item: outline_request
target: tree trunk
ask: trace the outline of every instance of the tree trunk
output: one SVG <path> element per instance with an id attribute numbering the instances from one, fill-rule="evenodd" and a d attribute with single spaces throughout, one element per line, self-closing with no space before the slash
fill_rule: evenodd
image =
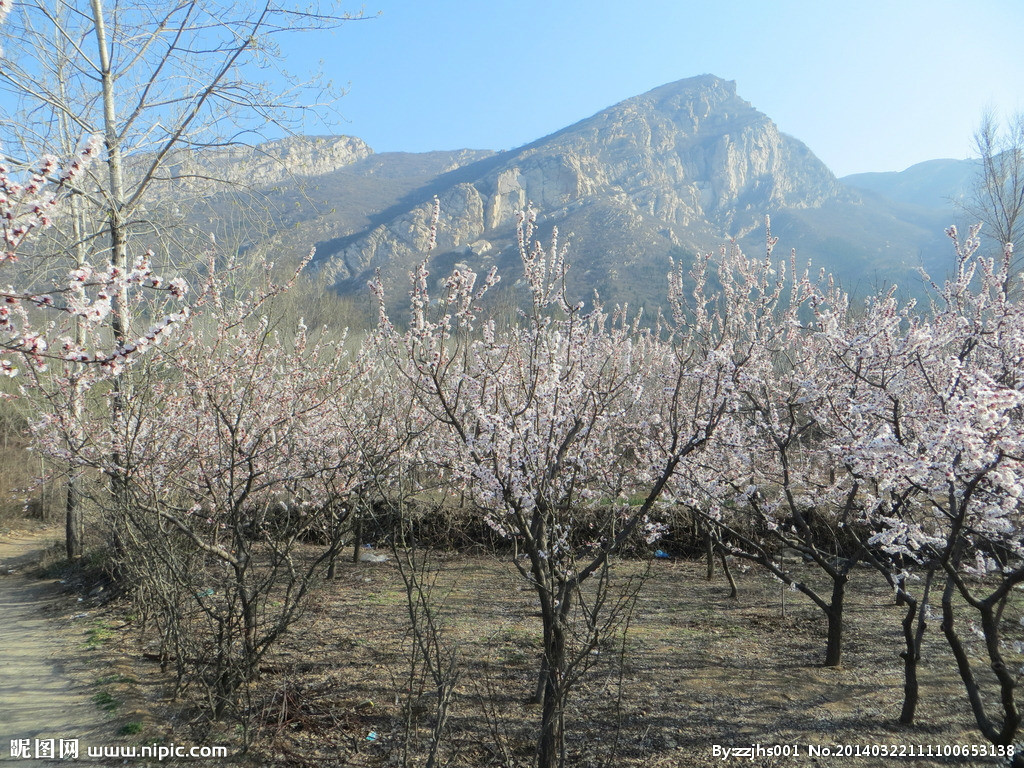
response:
<path id="1" fill-rule="evenodd" d="M 555 610 L 550 622 L 545 620 L 545 665 L 546 670 L 542 708 L 541 729 L 537 752 L 537 768 L 560 768 L 564 761 L 564 729 L 563 710 L 566 640 L 562 609 Z"/>
<path id="2" fill-rule="evenodd" d="M 737 599 L 738 595 L 738 589 L 724 550 L 719 547 L 719 554 L 723 571 L 726 577 L 730 587 L 729 599 Z"/>
<path id="3" fill-rule="evenodd" d="M 715 569 L 714 564 L 715 547 L 716 541 L 709 525 L 705 533 L 706 579 L 710 581 L 713 578 Z"/>
<path id="4" fill-rule="evenodd" d="M 533 697 L 529 703 L 535 705 L 539 705 L 543 703 L 547 684 L 548 672 L 548 660 L 545 653 L 542 657 L 537 683 Z"/>
<path id="5" fill-rule="evenodd" d="M 977 726 L 984 736 L 993 744 L 999 743 L 999 730 L 992 722 L 987 715 L 978 683 L 974 675 L 967 652 L 955 629 L 953 598 L 955 587 L 952 577 L 948 577 L 942 598 L 942 619 L 941 628 L 953 653 Z"/>
<path id="6" fill-rule="evenodd" d="M 895 591 L 895 604 L 898 608 L 907 605 L 909 596 L 903 588 L 906 580 L 905 576 L 901 575 L 897 575 L 895 581 L 896 590 Z"/>
<path id="7" fill-rule="evenodd" d="M 101 0 L 91 0 L 95 37 L 99 60 L 103 111 L 104 139 L 107 152 L 106 163 L 109 187 L 107 209 L 110 231 L 110 265 L 127 275 L 127 223 L 125 219 L 126 200 L 122 154 L 122 138 L 118 132 L 118 118 L 116 109 L 115 78 L 111 62 L 105 23 L 105 11 Z M 115 340 L 119 347 L 126 343 L 129 333 L 129 310 L 126 284 L 122 284 L 113 298 L 112 327 Z"/>
<path id="8" fill-rule="evenodd" d="M 83 556 L 85 531 L 82 487 L 83 473 L 81 468 L 72 464 L 68 468 L 69 477 L 66 492 L 65 515 L 65 533 L 66 555 L 69 560 L 77 560 Z M 70 427 L 73 442 L 79 439 L 84 393 L 77 376 L 71 380 Z M 80 319 L 76 326 L 76 341 L 81 344 L 82 329 Z M 73 451 L 79 446 L 72 446 Z"/>
<path id="9" fill-rule="evenodd" d="M 68 468 L 69 476 L 65 508 L 66 532 L 66 555 L 69 560 L 76 560 L 84 555 L 84 540 L 85 530 L 82 487 L 83 471 L 72 463 Z M 82 438 L 82 422 L 85 395 L 80 378 L 76 371 L 70 378 L 69 394 L 70 441 L 75 444 Z M 81 199 L 73 194 L 70 199 L 72 230 L 75 242 L 74 252 L 76 267 L 81 268 L 87 261 L 85 225 Z M 74 342 L 79 349 L 85 346 L 86 338 L 84 318 L 76 317 Z M 80 447 L 73 443 L 69 448 L 74 452 Z"/>
<path id="10" fill-rule="evenodd" d="M 127 223 L 124 218 L 125 198 L 121 138 L 118 132 L 118 119 L 116 107 L 115 78 L 112 66 L 106 27 L 105 11 L 102 0 L 90 0 L 94 34 L 98 55 L 103 113 L 104 139 L 107 152 L 106 165 L 109 184 L 107 210 L 110 244 L 110 265 L 122 275 L 127 275 Z M 129 318 L 128 285 L 122 282 L 112 299 L 111 327 L 116 345 L 120 350 L 127 344 L 130 331 Z M 130 380 L 122 371 L 113 377 L 111 389 L 111 419 L 116 428 L 128 404 Z M 110 487 L 113 508 L 121 520 L 128 511 L 129 501 L 128 481 L 125 474 L 114 474 L 111 479 Z M 123 548 L 117 522 L 112 527 L 112 547 L 117 557 Z M 123 457 L 116 450 L 111 456 L 114 467 L 121 467 Z"/>
<path id="11" fill-rule="evenodd" d="M 360 563 L 360 556 L 363 538 L 363 523 L 361 511 L 357 511 L 356 517 L 354 522 L 353 537 L 353 549 L 352 562 L 356 564 Z"/>
<path id="12" fill-rule="evenodd" d="M 899 720 L 900 725 L 909 725 L 913 724 L 919 697 L 919 685 L 917 675 L 917 668 L 920 657 L 920 646 L 916 639 L 917 635 L 914 628 L 915 619 L 918 614 L 916 602 L 901 590 L 898 594 L 902 595 L 903 605 L 907 606 L 907 612 L 902 623 L 906 650 L 900 654 L 904 661 L 904 699 Z"/>
<path id="13" fill-rule="evenodd" d="M 68 481 L 66 501 L 66 555 L 69 560 L 75 560 L 82 557 L 84 548 L 84 526 L 83 511 L 81 503 L 82 497 L 80 486 L 81 480 L 81 473 L 79 469 L 73 467 Z"/>
<path id="14" fill-rule="evenodd" d="M 907 607 L 907 612 L 902 623 L 906 650 L 900 655 L 904 660 L 904 700 L 899 721 L 900 725 L 909 725 L 913 724 L 919 697 L 919 684 L 917 674 L 918 667 L 921 656 L 921 647 L 927 624 L 925 616 L 928 608 L 930 589 L 934 575 L 934 570 L 928 570 L 920 605 L 910 594 L 903 589 L 903 580 L 898 581 L 897 597 L 902 599 L 897 603 Z"/>
<path id="15" fill-rule="evenodd" d="M 839 666 L 841 661 L 843 622 L 843 610 L 847 577 L 844 573 L 833 577 L 833 587 L 832 598 L 829 608 L 825 611 L 828 623 L 827 643 L 825 665 L 830 667 Z"/>

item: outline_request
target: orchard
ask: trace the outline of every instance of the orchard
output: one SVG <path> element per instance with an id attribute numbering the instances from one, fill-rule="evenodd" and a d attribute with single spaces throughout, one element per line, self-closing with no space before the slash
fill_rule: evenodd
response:
<path id="1" fill-rule="evenodd" d="M 190 281 L 157 277 L 145 251 L 126 269 L 79 262 L 45 290 L 22 279 L 18 261 L 70 199 L 99 146 L 93 140 L 62 172 L 51 158 L 20 182 L 8 168 L 0 176 L 7 284 L 0 324 L 3 371 L 20 385 L 16 396 L 36 408 L 30 427 L 34 447 L 62 469 L 77 499 L 68 512 L 68 536 L 79 542 L 80 500 L 89 501 L 90 540 L 137 617 L 138 640 L 157 644 L 153 655 L 176 690 L 186 690 L 210 722 L 237 722 L 246 745 L 260 745 L 262 710 L 254 699 L 284 637 L 303 631 L 305 616 L 345 571 L 343 553 L 394 563 L 406 588 L 410 684 L 397 686 L 393 759 L 432 766 L 455 758 L 451 723 L 466 700 L 464 657 L 445 634 L 445 601 L 437 593 L 438 550 L 474 546 L 512 567 L 538 615 L 534 684 L 522 693 L 536 722 L 528 761 L 544 768 L 574 764 L 579 694 L 587 689 L 616 637 L 626 666 L 630 623 L 647 581 L 620 575 L 639 561 L 695 556 L 704 545 L 710 576 L 716 557 L 728 571 L 751 564 L 821 613 L 824 668 L 841 667 L 851 586 L 873 583 L 893 596 L 903 617 L 891 657 L 904 659 L 900 724 L 917 723 L 921 666 L 946 665 L 958 678 L 979 738 L 1005 756 L 1019 738 L 1021 716 L 1016 690 L 1022 662 L 1024 438 L 1024 310 L 1013 297 L 1010 247 L 999 260 L 980 256 L 978 234 L 949 231 L 955 262 L 950 279 L 932 283 L 928 302 L 901 301 L 895 288 L 854 303 L 829 276 L 776 255 L 767 220 L 765 253 L 751 259 L 734 245 L 667 268 L 668 304 L 655 318 L 571 298 L 565 289 L 570 253 L 553 231 L 547 246 L 537 240 L 537 213 L 523 210 L 518 218 L 520 273 L 478 275 L 466 267 L 434 277 L 430 252 L 410 276 L 408 320 L 393 320 L 383 280 L 369 285 L 379 304 L 378 323 L 360 336 L 292 321 L 284 309 L 298 273 L 276 283 L 270 265 L 253 272 L 212 250 Z M 500 320 L 491 298 L 503 278 L 517 280 L 515 318 Z M 923 654 L 935 613 L 947 656 Z M 430 692 L 425 744 L 411 715 Z M 138 338 L 120 333 L 141 316 L 155 320 Z M 449 520 L 449 536 L 440 546 L 430 528 L 437 519 Z"/>

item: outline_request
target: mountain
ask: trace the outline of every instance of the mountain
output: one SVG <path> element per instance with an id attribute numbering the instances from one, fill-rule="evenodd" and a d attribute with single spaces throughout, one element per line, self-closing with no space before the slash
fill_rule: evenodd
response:
<path id="1" fill-rule="evenodd" d="M 844 177 L 840 180 L 846 185 L 878 194 L 893 201 L 932 209 L 941 208 L 955 209 L 956 201 L 962 200 L 970 193 L 973 181 L 979 171 L 977 161 L 971 160 L 937 159 L 916 164 L 901 172 L 863 173 Z"/>
<path id="2" fill-rule="evenodd" d="M 683 259 L 735 239 L 751 255 L 764 249 L 764 216 L 769 213 L 783 249 L 796 248 L 800 264 L 811 258 L 859 293 L 894 280 L 913 292 L 920 264 L 941 276 L 950 254 L 942 233 L 950 222 L 948 211 L 935 207 L 925 192 L 957 175 L 944 167 L 934 169 L 933 182 L 919 165 L 894 179 L 888 174 L 867 174 L 839 181 L 805 144 L 779 131 L 774 123 L 737 94 L 735 83 L 706 75 L 671 83 L 622 102 L 551 135 L 514 150 L 373 154 L 365 144 L 347 137 L 320 138 L 320 151 L 275 148 L 276 157 L 294 155 L 304 161 L 288 171 L 306 180 L 301 189 L 279 173 L 273 189 L 277 202 L 272 239 L 250 243 L 251 248 L 299 254 L 315 243 L 318 278 L 342 294 L 363 295 L 368 277 L 380 269 L 391 296 L 407 296 L 407 273 L 426 253 L 434 195 L 440 200 L 441 216 L 431 270 L 439 278 L 460 262 L 478 270 L 499 264 L 508 287 L 516 279 L 515 212 L 532 203 L 539 213 L 539 235 L 546 240 L 555 226 L 570 244 L 570 289 L 586 300 L 597 290 L 606 301 L 660 305 L 670 258 Z"/>

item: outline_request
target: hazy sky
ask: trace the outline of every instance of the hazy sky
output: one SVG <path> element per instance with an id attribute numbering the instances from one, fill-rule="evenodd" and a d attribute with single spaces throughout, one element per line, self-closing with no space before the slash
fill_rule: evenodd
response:
<path id="1" fill-rule="evenodd" d="M 618 0 L 368 0 L 365 13 L 380 17 L 349 24 L 335 33 L 286 49 L 296 71 L 322 64 L 329 77 L 350 90 L 339 105 L 345 121 L 333 129 L 362 138 L 377 151 L 420 151 L 462 148 L 508 149 L 532 141 L 631 96 L 672 81 L 708 72 L 737 82 L 738 94 L 774 120 L 782 131 L 803 140 L 837 175 L 866 171 L 900 170 L 926 159 L 969 156 L 972 135 L 986 107 L 1005 114 L 1024 109 L 1024 2 L 1020 0 L 847 0 L 701 0 Z"/>

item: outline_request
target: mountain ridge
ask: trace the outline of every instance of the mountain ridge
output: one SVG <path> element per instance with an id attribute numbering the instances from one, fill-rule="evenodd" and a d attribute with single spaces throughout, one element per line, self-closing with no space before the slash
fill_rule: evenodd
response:
<path id="1" fill-rule="evenodd" d="M 926 207 L 955 209 L 958 202 L 969 196 L 973 180 L 980 170 L 976 160 L 934 159 L 915 164 L 900 172 L 872 172 L 849 175 L 840 179 L 843 183 L 880 194 L 893 201 Z"/>
<path id="2" fill-rule="evenodd" d="M 436 274 L 459 264 L 482 270 L 494 264 L 516 275 L 514 214 L 532 203 L 538 211 L 543 234 L 556 226 L 572 240 L 570 286 L 581 298 L 589 298 L 596 288 L 606 300 L 660 304 L 669 260 L 716 248 L 734 238 L 751 253 L 763 248 L 765 215 L 770 215 L 785 248 L 796 247 L 802 263 L 809 258 L 852 283 L 874 274 L 876 280 L 908 282 L 921 264 L 934 271 L 944 260 L 942 229 L 950 223 L 947 212 L 905 200 L 889 200 L 870 186 L 894 186 L 887 175 L 838 179 L 802 141 L 781 132 L 772 120 L 738 95 L 735 82 L 703 75 L 672 82 L 622 101 L 537 140 L 508 151 L 472 150 L 430 153 L 366 153 L 339 167 L 307 178 L 320 212 L 299 208 L 284 217 L 280 237 L 255 247 L 295 250 L 316 242 L 318 279 L 343 294 L 361 294 L 369 276 L 379 269 L 393 295 L 404 295 L 408 270 L 426 255 L 434 196 L 441 201 L 441 219 L 432 264 Z M 912 175 L 899 177 L 909 191 Z"/>
<path id="3" fill-rule="evenodd" d="M 484 266 L 488 255 L 498 258 L 510 242 L 515 213 L 533 202 L 545 223 L 574 234 L 577 290 L 587 294 L 595 287 L 614 298 L 623 281 L 620 266 L 643 266 L 665 272 L 670 252 L 705 250 L 730 237 L 743 238 L 762 228 L 765 213 L 784 208 L 814 208 L 831 199 L 849 197 L 849 193 L 803 143 L 780 132 L 772 121 L 737 95 L 735 83 L 706 75 L 666 84 L 607 108 L 536 141 L 456 170 L 432 190 L 442 202 L 437 252 Z M 347 291 L 356 288 L 373 270 L 382 269 L 392 280 L 400 280 L 427 247 L 432 200 L 424 198 L 389 221 L 320 250 L 318 262 L 328 281 Z"/>

